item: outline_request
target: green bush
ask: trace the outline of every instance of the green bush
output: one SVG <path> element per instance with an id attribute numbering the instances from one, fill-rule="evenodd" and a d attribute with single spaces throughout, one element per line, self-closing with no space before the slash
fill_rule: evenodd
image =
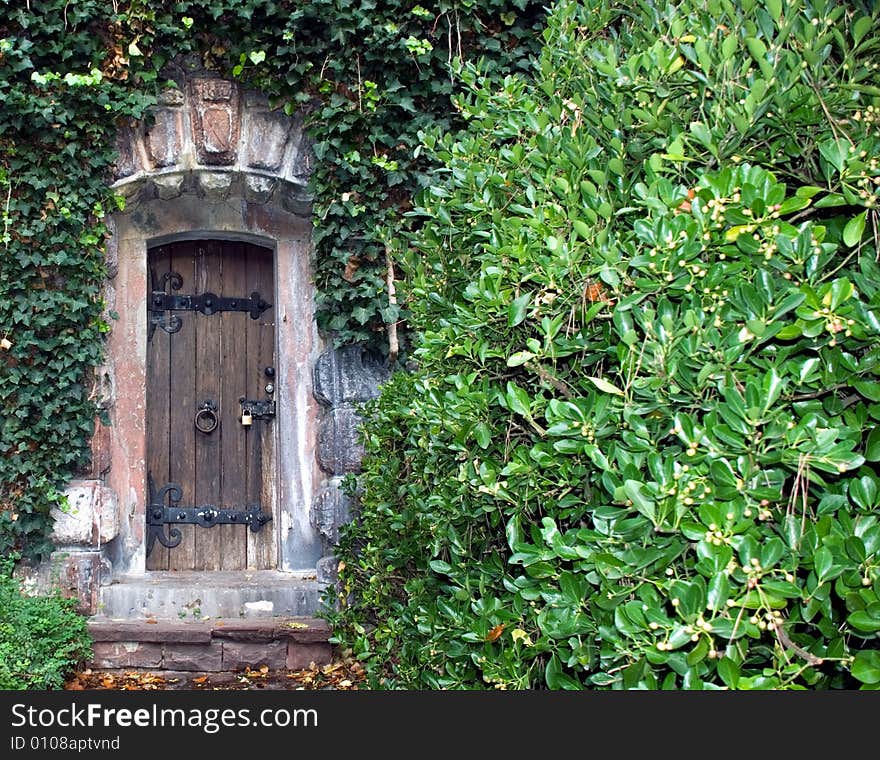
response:
<path id="1" fill-rule="evenodd" d="M 367 663 L 375 686 L 416 688 L 599 689 L 873 689 L 880 681 L 880 522 L 880 418 L 877 219 L 880 150 L 877 15 L 867 6 L 810 0 L 692 0 L 628 3 L 563 1 L 555 4 L 533 80 L 510 76 L 499 90 L 482 85 L 477 66 L 462 71 L 467 92 L 454 103 L 470 127 L 456 134 L 425 133 L 424 144 L 443 166 L 412 212 L 422 222 L 406 253 L 406 304 L 418 334 L 415 372 L 396 376 L 369 408 L 359 519 L 343 535 L 340 609 L 333 616 L 338 638 Z"/>
<path id="2" fill-rule="evenodd" d="M 23 594 L 18 580 L 12 576 L 12 560 L 4 560 L 0 565 L 0 690 L 41 690 L 62 688 L 66 678 L 77 665 L 91 655 L 91 639 L 88 632 L 86 619 L 75 611 L 75 601 L 57 596 L 30 596 Z"/>

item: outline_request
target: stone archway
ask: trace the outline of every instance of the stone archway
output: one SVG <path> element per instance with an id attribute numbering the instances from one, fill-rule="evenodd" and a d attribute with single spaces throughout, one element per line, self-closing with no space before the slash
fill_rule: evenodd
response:
<path id="1" fill-rule="evenodd" d="M 145 422 L 148 271 L 147 252 L 153 246 L 186 240 L 216 239 L 252 243 L 274 251 L 277 355 L 277 474 L 273 508 L 277 540 L 277 569 L 198 580 L 202 615 L 242 615 L 249 604 L 276 614 L 312 614 L 336 566 L 332 553 L 340 525 L 349 519 L 350 506 L 340 487 L 342 475 L 360 468 L 356 404 L 374 396 L 386 373 L 356 345 L 337 349 L 325 346 L 314 322 L 310 201 L 307 186 L 313 160 L 301 113 L 290 116 L 269 107 L 266 97 L 199 70 L 180 75 L 177 87 L 164 92 L 148 121 L 120 131 L 114 190 L 125 199 L 125 208 L 110 219 L 105 297 L 112 316 L 107 358 L 99 384 L 111 426 L 97 428 L 91 470 L 69 485 L 70 513 L 56 515 L 54 573 L 64 590 L 79 597 L 82 611 L 128 617 L 150 614 L 171 616 L 191 607 L 193 578 L 148 573 L 145 566 L 146 448 Z M 216 588 L 236 586 L 238 594 L 217 593 L 213 608 L 204 599 Z"/>

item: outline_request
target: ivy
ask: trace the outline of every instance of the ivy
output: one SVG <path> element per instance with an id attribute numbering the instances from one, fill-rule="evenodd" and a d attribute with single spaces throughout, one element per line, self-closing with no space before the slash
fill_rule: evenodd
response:
<path id="1" fill-rule="evenodd" d="M 88 462 L 90 438 L 103 413 L 93 377 L 113 322 L 102 300 L 107 214 L 117 207 L 109 186 L 116 130 L 127 120 L 144 118 L 167 79 L 167 65 L 185 55 L 196 55 L 204 66 L 268 94 L 278 109 L 306 111 L 317 158 L 313 181 L 318 326 L 336 342 L 360 342 L 387 353 L 387 327 L 406 319 L 407 311 L 389 302 L 385 287 L 387 252 L 403 250 L 401 235 L 417 221 L 406 216 L 414 193 L 430 183 L 434 161 L 419 149 L 420 132 L 455 130 L 461 122 L 449 99 L 458 86 L 456 67 L 463 60 L 482 59 L 487 78 L 499 78 L 526 63 L 538 49 L 544 4 L 527 0 L 425 3 L 324 0 L 308 3 L 249 0 L 120 1 L 111 5 L 97 0 L 34 0 L 0 7 L 0 194 L 3 220 L 0 283 L 0 551 L 16 547 L 29 559 L 49 552 L 50 508 L 64 505 L 63 488 L 68 479 Z"/>

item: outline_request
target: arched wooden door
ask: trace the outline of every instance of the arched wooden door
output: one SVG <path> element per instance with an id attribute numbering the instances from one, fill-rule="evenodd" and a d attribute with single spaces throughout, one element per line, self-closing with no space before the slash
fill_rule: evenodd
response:
<path id="1" fill-rule="evenodd" d="M 200 240 L 177 242 L 152 248 L 148 255 L 150 283 L 147 307 L 147 471 L 149 486 L 146 522 L 147 570 L 226 570 L 275 568 L 276 557 L 274 502 L 275 325 L 273 251 L 244 241 Z"/>

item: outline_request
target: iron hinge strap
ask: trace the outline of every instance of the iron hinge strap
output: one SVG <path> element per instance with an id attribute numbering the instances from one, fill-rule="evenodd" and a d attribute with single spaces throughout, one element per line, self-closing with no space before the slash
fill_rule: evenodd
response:
<path id="1" fill-rule="evenodd" d="M 147 557 L 151 553 L 156 539 L 167 548 L 174 548 L 181 543 L 183 533 L 172 525 L 191 524 L 208 528 L 223 524 L 248 525 L 252 532 L 259 532 L 263 526 L 273 518 L 262 510 L 261 505 L 254 504 L 242 509 L 219 508 L 213 505 L 208 505 L 193 507 L 181 507 L 176 504 L 183 494 L 179 484 L 169 483 L 156 492 L 152 475 L 148 475 L 148 482 L 150 493 L 149 503 L 147 507 Z M 169 526 L 167 536 L 165 532 L 165 525 Z M 166 497 L 170 503 L 166 504 Z"/>
<path id="2" fill-rule="evenodd" d="M 165 292 L 169 285 L 173 291 L 182 288 L 183 278 L 179 273 L 171 271 L 165 273 L 158 279 L 151 270 L 151 292 L 147 307 L 150 317 L 148 339 L 151 339 L 157 326 L 167 333 L 172 334 L 181 330 L 182 320 L 178 315 L 167 313 L 173 311 L 196 311 L 208 316 L 220 312 L 238 311 L 248 313 L 252 319 L 256 320 L 273 305 L 263 298 L 258 291 L 252 291 L 250 298 L 238 297 L 222 297 L 210 292 L 196 295 L 184 295 Z"/>

